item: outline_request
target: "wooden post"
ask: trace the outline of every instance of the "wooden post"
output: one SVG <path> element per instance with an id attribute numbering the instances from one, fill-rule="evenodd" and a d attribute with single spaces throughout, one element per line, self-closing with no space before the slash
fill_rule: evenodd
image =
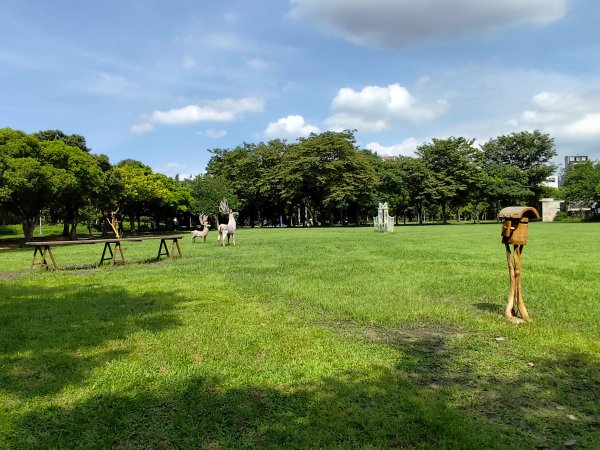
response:
<path id="1" fill-rule="evenodd" d="M 517 302 L 516 310 L 514 311 L 516 316 L 526 321 L 531 321 L 527 310 L 524 303 L 522 291 L 522 271 L 521 256 L 523 248 L 523 245 L 514 245 L 515 263 L 515 274 L 516 294 L 515 298 Z"/>
<path id="2" fill-rule="evenodd" d="M 175 247 L 177 250 L 180 258 L 181 256 L 182 258 L 182 253 L 177 238 L 173 238 L 172 243 L 171 252 L 172 258 L 175 253 Z"/>
<path id="3" fill-rule="evenodd" d="M 505 309 L 505 316 L 510 320 L 513 316 L 514 301 L 515 297 L 516 288 L 515 269 L 513 257 L 510 248 L 510 246 L 507 242 L 505 245 L 507 262 L 510 280 L 510 285 L 509 289 L 507 305 Z"/>

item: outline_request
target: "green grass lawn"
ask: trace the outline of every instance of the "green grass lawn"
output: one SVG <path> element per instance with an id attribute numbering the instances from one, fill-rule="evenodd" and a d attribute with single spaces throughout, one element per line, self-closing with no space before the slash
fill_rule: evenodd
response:
<path id="1" fill-rule="evenodd" d="M 124 244 L 129 265 L 29 273 L 32 248 L 9 248 L 0 251 L 0 448 L 411 448 L 421 449 L 564 448 L 575 441 L 574 448 L 600 449 L 600 224 L 532 223 L 523 256 L 523 290 L 533 323 L 516 325 L 502 319 L 509 279 L 499 225 L 399 226 L 393 234 L 379 234 L 368 228 L 292 229 L 238 229 L 235 247 L 218 248 L 214 230 L 204 245 L 184 238 L 182 259 L 146 262 L 158 252 L 158 240 Z M 54 252 L 60 266 L 81 266 L 98 261 L 103 247 L 99 244 L 56 248 Z"/>

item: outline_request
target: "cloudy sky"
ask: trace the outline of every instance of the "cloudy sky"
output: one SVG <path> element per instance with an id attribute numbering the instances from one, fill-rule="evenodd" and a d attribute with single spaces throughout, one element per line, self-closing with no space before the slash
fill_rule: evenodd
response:
<path id="1" fill-rule="evenodd" d="M 93 2 L 76 0 L 2 0 L 0 19 L 0 126 L 32 132 L 51 128 L 84 135 L 95 153 L 106 153 L 114 163 L 127 158 L 140 160 L 159 172 L 189 176 L 203 172 L 210 155 L 209 150 L 281 138 L 290 141 L 317 131 L 355 129 L 359 146 L 387 155 L 411 155 L 422 142 L 455 135 L 485 140 L 516 131 L 539 129 L 554 136 L 560 163 L 565 155 L 586 155 L 600 160 L 600 3 L 595 0 L 173 0 L 106 0 Z"/>

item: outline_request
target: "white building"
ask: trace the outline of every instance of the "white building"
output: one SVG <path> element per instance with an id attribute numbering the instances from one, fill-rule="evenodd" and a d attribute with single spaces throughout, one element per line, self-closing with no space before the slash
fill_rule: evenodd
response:
<path id="1" fill-rule="evenodd" d="M 559 187 L 559 176 L 557 175 L 552 175 L 542 182 L 543 185 L 548 187 L 557 188 Z"/>

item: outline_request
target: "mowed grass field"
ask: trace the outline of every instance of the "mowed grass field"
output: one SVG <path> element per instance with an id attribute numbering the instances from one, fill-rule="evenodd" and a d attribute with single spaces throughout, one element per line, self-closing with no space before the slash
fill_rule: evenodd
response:
<path id="1" fill-rule="evenodd" d="M 184 238 L 182 259 L 146 262 L 158 252 L 158 240 L 124 244 L 128 265 L 29 273 L 32 248 L 9 248 L 0 251 L 0 448 L 352 448 L 469 449 L 600 448 L 600 224 L 532 223 L 523 256 L 523 291 L 533 323 L 516 325 L 502 319 L 509 279 L 499 225 L 397 226 L 394 234 L 379 234 L 368 228 L 290 229 L 239 229 L 235 246 L 218 248 L 213 230 L 204 244 Z M 55 248 L 58 265 L 80 267 L 100 260 L 101 244 Z"/>

